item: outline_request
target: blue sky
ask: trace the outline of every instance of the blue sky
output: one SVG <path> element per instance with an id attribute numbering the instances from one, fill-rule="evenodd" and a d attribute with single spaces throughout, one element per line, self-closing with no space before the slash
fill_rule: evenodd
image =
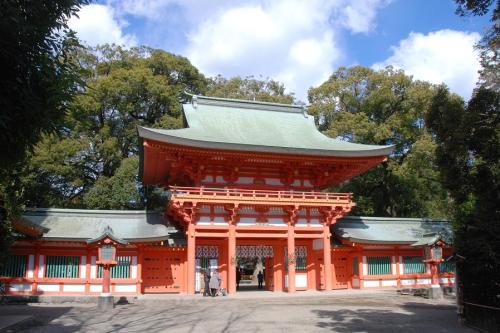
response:
<path id="1" fill-rule="evenodd" d="M 127 46 L 146 45 L 185 56 L 207 76 L 220 74 L 226 77 L 252 75 L 272 78 L 280 81 L 302 101 L 306 101 L 308 87 L 320 85 L 339 66 L 363 65 L 368 67 L 379 68 L 389 65 L 401 68 L 418 79 L 447 84 L 452 91 L 469 98 L 477 78 L 479 64 L 474 46 L 489 23 L 487 17 L 460 17 L 454 14 L 456 6 L 452 0 L 254 0 L 243 1 L 232 0 L 107 0 L 84 6 L 77 17 L 70 19 L 70 25 L 87 44 L 115 43 Z"/>

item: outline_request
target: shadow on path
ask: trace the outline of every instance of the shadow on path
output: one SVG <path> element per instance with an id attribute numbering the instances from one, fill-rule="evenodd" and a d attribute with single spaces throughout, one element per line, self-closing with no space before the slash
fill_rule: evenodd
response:
<path id="1" fill-rule="evenodd" d="M 346 333 L 351 332 L 443 332 L 441 333 L 472 332 L 472 330 L 460 326 L 457 321 L 455 307 L 444 305 L 426 304 L 409 302 L 395 308 L 394 307 L 388 308 L 381 304 L 379 309 L 368 308 L 329 310 L 311 310 L 318 318 L 316 325 L 317 327 L 329 329 L 335 332 Z"/>

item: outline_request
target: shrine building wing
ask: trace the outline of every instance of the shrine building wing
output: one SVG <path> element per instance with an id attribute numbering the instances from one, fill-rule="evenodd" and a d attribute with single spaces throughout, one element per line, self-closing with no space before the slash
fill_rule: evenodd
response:
<path id="1" fill-rule="evenodd" d="M 46 209 L 38 208 L 25 211 L 20 220 L 15 222 L 16 229 L 24 230 L 28 227 L 42 230 L 39 239 L 49 241 L 85 241 L 99 237 L 106 228 L 113 230 L 114 235 L 118 238 L 133 242 L 167 241 L 172 240 L 177 232 L 175 229 L 166 226 L 167 222 L 164 220 L 163 215 L 157 212 L 135 211 L 101 210 L 55 209 Z"/>
<path id="2" fill-rule="evenodd" d="M 429 233 L 441 234 L 451 242 L 453 232 L 448 221 L 442 220 L 433 220 L 421 218 L 406 218 L 372 217 L 346 216 L 336 222 L 331 228 L 332 233 L 336 239 L 345 244 L 350 244 L 354 243 L 363 244 L 393 244 L 410 245 L 417 244 L 426 238 Z"/>

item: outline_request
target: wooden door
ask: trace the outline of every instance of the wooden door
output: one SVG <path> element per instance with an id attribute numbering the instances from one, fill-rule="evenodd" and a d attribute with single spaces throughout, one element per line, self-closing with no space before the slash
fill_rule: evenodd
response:
<path id="1" fill-rule="evenodd" d="M 344 289 L 348 288 L 348 282 L 349 278 L 348 269 L 348 261 L 347 257 L 340 257 L 333 255 L 332 259 L 334 274 L 333 289 Z"/>
<path id="2" fill-rule="evenodd" d="M 176 293 L 181 292 L 183 281 L 182 263 L 183 259 L 180 253 L 158 252 L 159 253 L 152 252 L 154 253 L 145 253 L 144 256 L 142 266 L 142 274 L 144 293 L 167 293 L 172 292 Z"/>

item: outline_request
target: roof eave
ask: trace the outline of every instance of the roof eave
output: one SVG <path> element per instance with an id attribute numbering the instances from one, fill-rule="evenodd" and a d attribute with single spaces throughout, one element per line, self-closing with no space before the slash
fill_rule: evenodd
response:
<path id="1" fill-rule="evenodd" d="M 307 149 L 303 148 L 283 147 L 255 145 L 229 143 L 225 142 L 205 141 L 179 137 L 177 136 L 156 132 L 144 127 L 138 126 L 138 131 L 141 138 L 159 142 L 192 147 L 210 149 L 256 152 L 265 152 L 292 155 L 315 156 L 350 158 L 359 158 L 382 157 L 389 156 L 392 152 L 395 146 L 383 146 L 383 148 L 363 151 L 333 150 Z"/>

